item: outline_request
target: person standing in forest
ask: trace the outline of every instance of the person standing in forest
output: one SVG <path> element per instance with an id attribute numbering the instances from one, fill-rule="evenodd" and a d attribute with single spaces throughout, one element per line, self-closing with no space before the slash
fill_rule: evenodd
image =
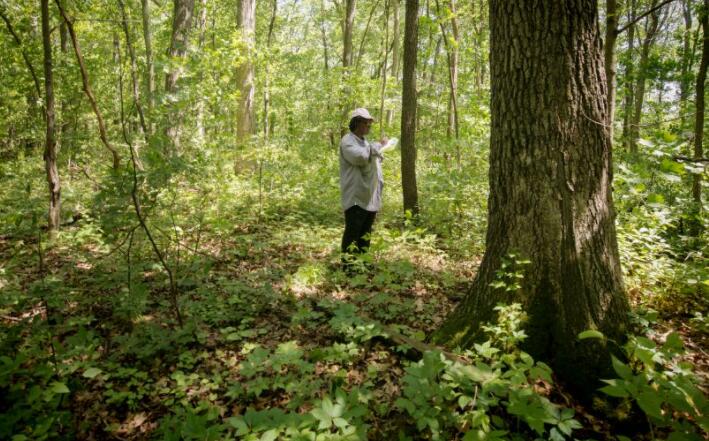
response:
<path id="1" fill-rule="evenodd" d="M 349 133 L 345 134 L 341 140 L 339 150 L 341 201 L 345 216 L 345 227 L 341 244 L 341 248 L 343 255 L 343 264 L 347 270 L 351 269 L 353 257 L 368 250 L 370 243 L 369 238 L 377 213 L 381 208 L 381 200 L 384 183 L 381 164 L 383 159 L 381 150 L 388 140 L 384 138 L 378 142 L 370 143 L 366 138 L 374 120 L 367 110 L 363 108 L 358 108 L 352 112 L 349 124 Z"/>

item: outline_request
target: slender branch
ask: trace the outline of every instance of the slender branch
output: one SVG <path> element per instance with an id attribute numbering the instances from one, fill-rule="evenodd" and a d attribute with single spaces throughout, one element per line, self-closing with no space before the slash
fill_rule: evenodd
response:
<path id="1" fill-rule="evenodd" d="M 170 300 L 179 326 L 183 328 L 183 321 L 179 306 L 177 299 L 177 291 L 173 273 L 156 243 L 143 215 L 142 208 L 138 195 L 137 159 L 126 126 L 125 115 L 123 103 L 122 68 L 119 67 L 120 71 L 119 80 L 120 115 L 122 132 L 123 138 L 129 148 L 132 167 L 132 180 L 131 197 L 134 209 L 140 225 L 145 233 L 155 254 L 160 262 L 161 265 L 168 275 L 170 290 Z"/>
<path id="2" fill-rule="evenodd" d="M 671 3 L 676 0 L 665 0 L 656 6 L 641 14 L 637 16 L 632 20 L 616 31 L 616 34 L 620 34 L 647 16 L 655 12 L 660 9 L 666 5 Z"/>
<path id="3" fill-rule="evenodd" d="M 105 147 L 111 152 L 113 159 L 113 168 L 118 169 L 120 165 L 120 157 L 116 149 L 109 142 L 103 118 L 97 104 L 90 85 L 87 71 L 74 28 L 73 23 L 69 18 L 61 4 L 61 0 L 55 0 L 61 15 L 67 26 L 78 63 L 80 68 L 83 85 L 83 89 L 88 99 L 97 118 L 101 140 Z"/>
<path id="4" fill-rule="evenodd" d="M 132 43 L 128 26 L 128 21 L 124 3 L 123 0 L 118 0 L 119 7 L 121 12 L 122 20 L 122 27 L 125 35 L 126 43 L 130 59 L 131 65 L 132 90 L 134 102 L 138 113 L 146 144 L 149 143 L 148 135 L 149 135 L 140 99 L 139 87 L 137 75 L 137 69 L 135 52 Z"/>
<path id="5" fill-rule="evenodd" d="M 8 30 L 12 36 L 17 45 L 20 49 L 25 63 L 33 79 L 38 98 L 42 96 L 40 83 L 38 77 L 34 68 L 26 52 L 18 35 L 15 31 L 4 10 L 5 9 L 0 9 L 0 16 L 6 24 Z"/>

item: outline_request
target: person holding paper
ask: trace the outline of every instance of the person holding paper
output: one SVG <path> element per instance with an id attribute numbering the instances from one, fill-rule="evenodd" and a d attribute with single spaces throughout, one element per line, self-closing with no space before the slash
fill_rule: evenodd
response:
<path id="1" fill-rule="evenodd" d="M 384 138 L 378 142 L 371 143 L 366 139 L 374 119 L 365 108 L 358 108 L 352 112 L 349 127 L 350 131 L 341 139 L 339 151 L 341 202 L 345 217 L 345 227 L 342 239 L 341 246 L 345 268 L 349 270 L 353 256 L 367 251 L 370 244 L 369 238 L 377 213 L 381 209 L 383 188 L 384 184 L 381 164 L 383 159 L 382 146 L 388 143 L 388 139 Z"/>

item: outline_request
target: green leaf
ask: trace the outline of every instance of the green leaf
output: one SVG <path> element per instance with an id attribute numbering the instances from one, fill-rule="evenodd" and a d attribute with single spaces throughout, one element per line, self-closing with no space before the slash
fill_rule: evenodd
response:
<path id="1" fill-rule="evenodd" d="M 610 396 L 621 398 L 625 398 L 629 396 L 628 392 L 622 383 L 618 384 L 617 380 L 613 379 L 614 380 L 602 380 L 610 385 L 600 388 L 600 391 Z"/>
<path id="2" fill-rule="evenodd" d="M 625 380 L 629 380 L 633 377 L 633 373 L 631 368 L 627 365 L 619 360 L 614 356 L 612 356 L 612 364 L 615 371 L 619 376 L 621 378 Z"/>
<path id="3" fill-rule="evenodd" d="M 53 381 L 49 388 L 49 390 L 52 392 L 56 394 L 61 394 L 70 393 L 70 391 L 68 387 L 63 383 L 57 381 Z"/>
<path id="4" fill-rule="evenodd" d="M 661 408 L 663 401 L 657 392 L 653 390 L 649 391 L 645 391 L 639 394 L 637 398 L 637 402 L 641 409 L 648 415 L 654 417 L 658 419 L 662 419 L 663 417 L 661 410 Z"/>
<path id="5" fill-rule="evenodd" d="M 605 338 L 604 334 L 597 330 L 587 330 L 578 334 L 578 339 L 581 340 L 592 338 L 603 339 Z"/>
<path id="6" fill-rule="evenodd" d="M 85 378 L 89 378 L 91 379 L 95 378 L 98 374 L 102 373 L 102 370 L 94 367 L 92 367 L 85 370 L 82 376 Z"/>

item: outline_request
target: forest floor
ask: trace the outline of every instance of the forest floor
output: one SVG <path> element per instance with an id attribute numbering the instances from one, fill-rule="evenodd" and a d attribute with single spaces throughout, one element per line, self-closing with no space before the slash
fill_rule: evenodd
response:
<path id="1" fill-rule="evenodd" d="M 529 361 L 518 350 L 505 346 L 514 356 L 512 362 L 493 354 L 504 342 L 491 337 L 483 365 L 492 367 L 509 396 L 492 393 L 486 398 L 470 395 L 454 376 L 459 366 L 435 351 L 421 351 L 421 346 L 467 292 L 480 260 L 482 233 L 460 230 L 444 239 L 423 226 L 417 227 L 398 217 L 392 199 L 375 226 L 367 269 L 350 278 L 340 270 L 338 250 L 342 226 L 334 190 L 303 211 L 275 203 L 253 211 L 254 197 L 229 215 L 217 214 L 219 222 L 162 221 L 151 224 L 174 274 L 183 326 L 178 326 L 166 275 L 134 221 L 112 231 L 112 242 L 101 239 L 111 227 L 87 216 L 67 227 L 52 241 L 33 235 L 0 237 L 1 286 L 7 294 L 0 305 L 0 319 L 3 329 L 0 386 L 9 390 L 10 403 L 0 404 L 8 419 L 0 425 L 0 434 L 15 431 L 13 440 L 46 439 L 352 439 L 564 439 L 573 426 L 575 439 L 612 439 L 620 433 L 634 440 L 649 438 L 651 430 L 646 421 L 637 421 L 637 406 L 597 398 L 592 405 L 581 403 L 546 374 L 546 366 Z M 652 338 L 661 345 L 670 331 L 679 331 L 687 349 L 683 359 L 691 362 L 705 395 L 709 384 L 706 321 L 688 322 L 686 311 L 670 308 L 647 324 Z M 641 290 L 632 287 L 629 297 L 641 309 L 646 309 Z M 511 333 L 520 323 L 501 323 L 496 330 Z M 524 395 L 522 411 L 509 404 Z M 472 354 L 457 352 L 464 365 Z M 524 382 L 513 380 L 515 372 L 523 372 Z M 219 204 L 205 195 L 202 205 Z"/>

